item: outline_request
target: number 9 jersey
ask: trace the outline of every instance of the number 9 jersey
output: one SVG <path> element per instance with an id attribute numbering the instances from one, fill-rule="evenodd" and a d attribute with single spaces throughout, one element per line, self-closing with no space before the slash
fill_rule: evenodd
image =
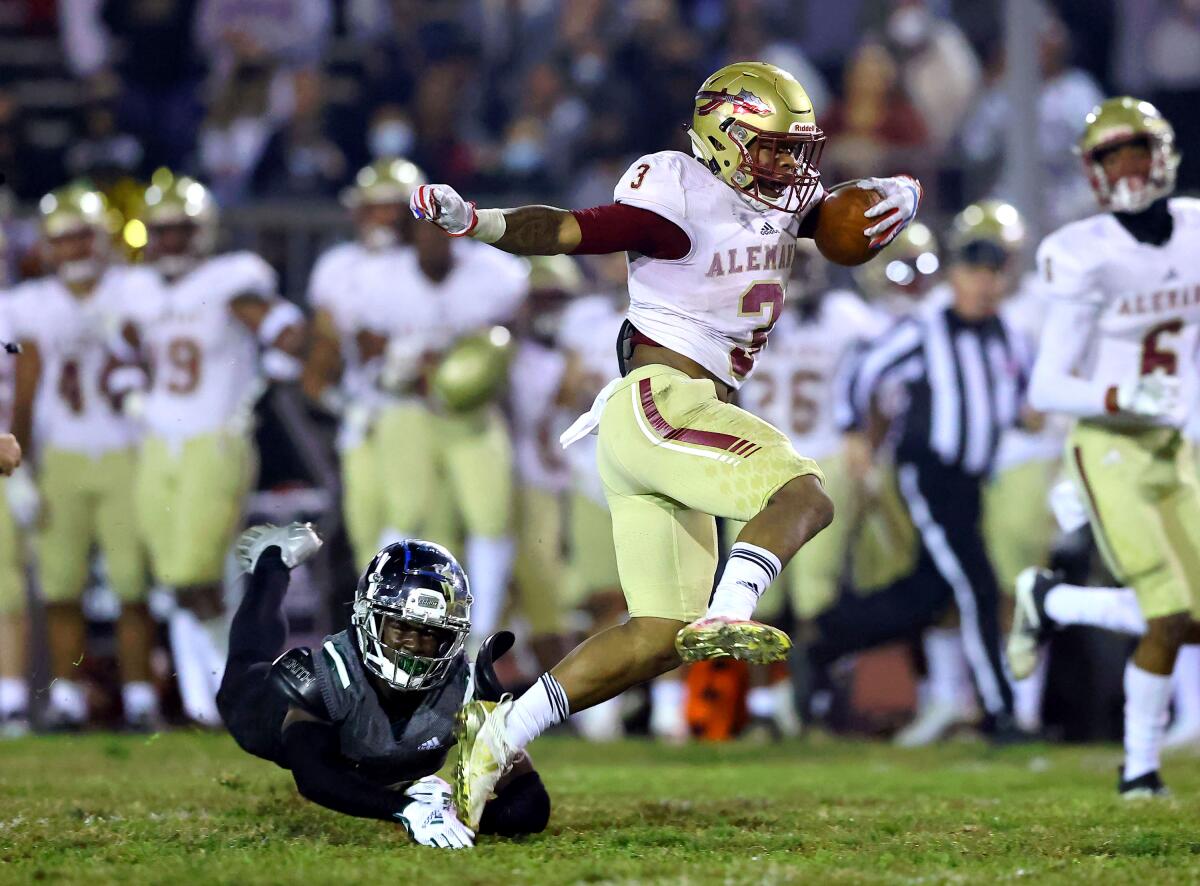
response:
<path id="1" fill-rule="evenodd" d="M 150 360 L 151 387 L 145 401 L 144 422 L 151 435 L 178 441 L 232 427 L 246 413 L 248 394 L 252 393 L 259 375 L 258 343 L 253 333 L 232 313 L 231 303 L 240 296 L 255 296 L 270 301 L 276 294 L 276 274 L 264 260 L 251 252 L 236 252 L 209 258 L 173 284 L 156 277 L 149 285 L 127 291 L 126 318 L 137 328 L 141 345 Z"/>
<path id="2" fill-rule="evenodd" d="M 786 287 L 795 253 L 796 233 L 807 209 L 797 214 L 764 208 L 743 197 L 694 158 L 680 152 L 666 151 L 639 157 L 615 188 L 615 201 L 654 212 L 679 226 L 691 240 L 691 251 L 679 260 L 661 260 L 630 253 L 628 283 L 630 298 L 629 319 L 637 330 L 657 343 L 692 359 L 734 389 L 753 371 L 756 358 L 766 344 L 768 334 L 781 315 Z M 819 203 L 819 192 L 808 206 Z"/>

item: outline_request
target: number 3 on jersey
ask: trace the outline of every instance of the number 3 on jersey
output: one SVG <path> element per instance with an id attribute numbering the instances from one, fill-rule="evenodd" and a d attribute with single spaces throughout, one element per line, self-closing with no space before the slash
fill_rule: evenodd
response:
<path id="1" fill-rule="evenodd" d="M 740 347 L 732 349 L 730 356 L 733 373 L 739 379 L 745 378 L 752 370 L 758 353 L 765 347 L 769 333 L 781 315 L 785 297 L 783 287 L 778 282 L 760 282 L 751 285 L 742 296 L 739 303 L 739 316 L 759 316 L 763 322 L 753 330 L 749 347 L 745 348 Z"/>

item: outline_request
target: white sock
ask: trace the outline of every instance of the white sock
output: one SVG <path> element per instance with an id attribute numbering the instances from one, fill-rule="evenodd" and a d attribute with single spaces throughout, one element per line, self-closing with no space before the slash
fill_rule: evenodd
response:
<path id="1" fill-rule="evenodd" d="M 650 727 L 651 733 L 657 736 L 676 736 L 682 734 L 686 728 L 684 712 L 685 698 L 685 687 L 682 680 L 668 677 L 663 677 L 653 681 L 650 686 L 651 714 Z"/>
<path id="2" fill-rule="evenodd" d="M 158 711 L 158 700 L 157 695 L 152 684 L 145 681 L 135 681 L 122 684 L 122 701 L 124 713 L 126 720 L 136 720 L 148 716 L 156 715 Z"/>
<path id="3" fill-rule="evenodd" d="M 0 718 L 11 716 L 15 714 L 28 714 L 28 684 L 23 678 L 11 677 L 0 677 Z"/>
<path id="4" fill-rule="evenodd" d="M 1176 722 L 1188 724 L 1200 724 L 1200 645 L 1187 645 L 1180 648 L 1172 675 L 1174 712 Z"/>
<path id="5" fill-rule="evenodd" d="M 510 744 L 519 749 L 523 749 L 547 729 L 566 720 L 570 714 L 569 703 L 565 692 L 557 680 L 550 673 L 544 673 L 534 685 L 516 700 L 506 719 L 505 726 L 506 735 Z"/>
<path id="6" fill-rule="evenodd" d="M 471 610 L 472 633 L 481 638 L 486 638 L 497 628 L 504 605 L 515 548 L 513 541 L 509 537 L 495 538 L 472 536 L 467 539 L 465 549 L 467 570 L 470 580 L 473 602 Z"/>
<path id="7" fill-rule="evenodd" d="M 195 646 L 199 655 L 203 656 L 205 674 L 214 698 L 220 686 L 228 656 L 228 623 L 222 615 L 218 617 L 201 621 L 197 619 L 197 635 L 195 639 Z"/>
<path id="8" fill-rule="evenodd" d="M 215 704 L 215 691 L 210 672 L 212 664 L 208 637 L 193 613 L 178 607 L 171 615 L 168 624 L 171 647 L 181 699 L 186 714 L 192 719 L 205 725 L 216 726 L 222 722 Z"/>
<path id="9" fill-rule="evenodd" d="M 707 617 L 726 617 L 742 620 L 749 619 L 759 599 L 773 580 L 778 576 L 782 568 L 779 558 L 769 550 L 744 542 L 736 542 L 732 546 L 712 601 L 707 610 Z"/>
<path id="10" fill-rule="evenodd" d="M 1125 761 L 1123 771 L 1123 779 L 1130 780 L 1159 768 L 1159 761 L 1167 720 L 1171 681 L 1170 677 L 1150 673 L 1139 668 L 1130 659 L 1124 673 L 1125 704 L 1124 711 L 1124 733 Z"/>
<path id="11" fill-rule="evenodd" d="M 1053 587 L 1047 594 L 1045 602 L 1046 612 L 1053 621 L 1065 625 L 1069 624 L 1088 625 L 1116 632 L 1140 636 L 1146 632 L 1146 623 L 1137 602 L 1135 592 L 1129 588 L 1103 588 L 1060 584 Z"/>
<path id="12" fill-rule="evenodd" d="M 771 686 L 758 686 L 750 689 L 747 695 L 746 703 L 748 712 L 751 717 L 769 719 L 775 716 L 777 697 Z"/>
<path id="13" fill-rule="evenodd" d="M 82 685 L 76 681 L 60 678 L 55 680 L 50 684 L 49 699 L 50 708 L 72 722 L 83 723 L 87 718 L 88 712 L 86 694 Z"/>
<path id="14" fill-rule="evenodd" d="M 971 677 L 964 650 L 961 632 L 958 628 L 932 628 L 924 632 L 922 639 L 928 670 L 928 703 L 957 708 L 970 707 L 970 700 L 973 696 Z"/>
<path id="15" fill-rule="evenodd" d="M 1013 681 L 1014 715 L 1019 727 L 1030 732 L 1037 732 L 1041 727 L 1041 713 L 1048 663 L 1048 656 L 1042 655 L 1034 670 L 1025 680 Z"/>

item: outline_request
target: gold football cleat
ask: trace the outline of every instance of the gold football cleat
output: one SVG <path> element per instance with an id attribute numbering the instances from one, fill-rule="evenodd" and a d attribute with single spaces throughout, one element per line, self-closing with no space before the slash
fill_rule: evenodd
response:
<path id="1" fill-rule="evenodd" d="M 456 736 L 459 748 L 459 752 L 454 775 L 453 802 L 461 820 L 471 829 L 477 829 L 486 803 L 491 797 L 495 785 L 511 766 L 518 751 L 508 744 L 503 725 L 513 704 L 512 696 L 506 693 L 499 702 L 474 701 L 467 704 L 457 714 Z"/>
<path id="2" fill-rule="evenodd" d="M 773 627 L 750 620 L 742 620 L 725 617 L 701 618 L 678 631 L 675 642 L 676 649 L 684 663 L 728 657 L 753 664 L 766 664 L 786 659 L 792 644 L 787 634 Z"/>

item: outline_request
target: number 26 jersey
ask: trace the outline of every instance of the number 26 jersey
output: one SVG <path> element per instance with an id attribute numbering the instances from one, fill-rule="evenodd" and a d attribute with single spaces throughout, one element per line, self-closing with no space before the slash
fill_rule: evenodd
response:
<path id="1" fill-rule="evenodd" d="M 678 260 L 661 260 L 630 253 L 628 280 L 630 299 L 628 319 L 640 332 L 661 345 L 689 357 L 734 389 L 749 376 L 774 324 L 779 320 L 795 251 L 795 235 L 803 215 L 757 208 L 695 159 L 681 152 L 665 151 L 640 157 L 623 176 L 614 192 L 615 201 L 654 212 L 679 226 L 691 239 L 690 253 Z"/>

